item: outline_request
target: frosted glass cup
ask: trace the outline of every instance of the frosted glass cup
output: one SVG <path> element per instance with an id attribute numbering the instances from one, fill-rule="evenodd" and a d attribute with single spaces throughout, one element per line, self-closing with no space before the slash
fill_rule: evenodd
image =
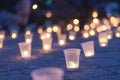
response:
<path id="1" fill-rule="evenodd" d="M 43 50 L 47 51 L 51 50 L 52 46 L 52 38 L 45 38 L 47 39 L 43 39 L 42 42 L 42 46 Z"/>
<path id="2" fill-rule="evenodd" d="M 21 57 L 25 59 L 29 59 L 31 56 L 31 44 L 30 43 L 22 42 L 20 43 L 18 43 L 20 49 L 21 55 Z"/>
<path id="3" fill-rule="evenodd" d="M 33 38 L 33 34 L 27 34 L 29 35 L 25 35 L 25 42 L 28 43 L 32 43 Z"/>
<path id="4" fill-rule="evenodd" d="M 94 41 L 90 41 L 82 43 L 81 44 L 81 45 L 83 49 L 84 53 L 86 57 L 91 57 L 95 55 L 94 50 Z"/>
<path id="5" fill-rule="evenodd" d="M 39 69 L 32 71 L 31 75 L 33 80 L 63 80 L 64 72 L 62 69 L 58 68 L 42 68 L 40 69 Z"/>
<path id="6" fill-rule="evenodd" d="M 4 39 L 2 38 L 0 38 L 0 48 L 3 48 Z"/>
<path id="7" fill-rule="evenodd" d="M 79 67 L 79 62 L 80 52 L 81 50 L 80 49 L 72 48 L 70 49 L 65 49 L 64 52 L 66 63 L 67 70 L 72 71 L 77 70 Z"/>
<path id="8" fill-rule="evenodd" d="M 58 42 L 60 46 L 61 44 L 61 46 L 66 44 L 66 37 L 67 39 L 66 35 L 58 35 Z"/>
<path id="9" fill-rule="evenodd" d="M 107 46 L 108 42 L 107 36 L 106 35 L 108 34 L 104 33 L 100 33 L 98 36 L 99 44 L 102 48 L 103 47 Z"/>

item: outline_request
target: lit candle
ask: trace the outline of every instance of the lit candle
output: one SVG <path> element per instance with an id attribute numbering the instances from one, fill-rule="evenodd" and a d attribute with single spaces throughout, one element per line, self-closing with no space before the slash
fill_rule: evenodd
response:
<path id="1" fill-rule="evenodd" d="M 22 58 L 28 58 L 32 56 L 29 55 L 29 51 L 25 50 L 24 52 L 23 50 Z"/>
<path id="2" fill-rule="evenodd" d="M 31 43 L 31 40 L 30 39 L 26 39 L 26 43 Z"/>
<path id="3" fill-rule="evenodd" d="M 65 41 L 64 40 L 60 40 L 59 43 L 59 45 L 65 45 Z"/>
<path id="4" fill-rule="evenodd" d="M 66 63 L 66 68 L 70 71 L 77 70 L 79 67 L 79 63 L 80 51 L 82 50 L 79 49 L 74 48 L 70 49 L 65 49 L 64 52 Z"/>
<path id="5" fill-rule="evenodd" d="M 120 33 L 118 32 L 116 32 L 115 35 L 118 39 L 120 37 Z"/>
<path id="6" fill-rule="evenodd" d="M 94 36 L 96 34 L 94 30 L 90 30 L 89 32 L 91 36 Z"/>
<path id="7" fill-rule="evenodd" d="M 88 31 L 83 31 L 82 33 L 84 38 L 88 38 L 89 36 L 89 35 Z"/>
<path id="8" fill-rule="evenodd" d="M 112 36 L 108 34 L 107 37 L 109 40 L 112 39 Z"/>
<path id="9" fill-rule="evenodd" d="M 98 37 L 99 39 L 98 38 L 99 42 L 99 43 L 101 47 L 105 47 L 108 43 L 107 34 L 105 33 L 100 33 Z"/>
<path id="10" fill-rule="evenodd" d="M 51 50 L 52 46 L 52 38 L 47 38 L 42 40 L 42 44 L 43 50 L 47 51 Z"/>
<path id="11" fill-rule="evenodd" d="M 31 57 L 31 44 L 29 44 L 25 42 L 18 43 L 19 45 L 20 50 L 21 54 L 21 57 L 25 59 L 27 59 Z"/>
<path id="12" fill-rule="evenodd" d="M 14 39 L 17 38 L 17 34 L 16 33 L 12 33 L 11 37 Z"/>
<path id="13" fill-rule="evenodd" d="M 70 31 L 69 34 L 69 40 L 75 40 L 76 36 L 77 33 L 74 31 Z"/>
<path id="14" fill-rule="evenodd" d="M 90 41 L 82 43 L 81 43 L 84 53 L 86 57 L 93 57 L 95 55 L 94 50 L 94 41 Z"/>
<path id="15" fill-rule="evenodd" d="M 75 36 L 73 35 L 69 35 L 69 40 L 75 40 Z"/>
<path id="16" fill-rule="evenodd" d="M 68 70 L 69 69 L 79 68 L 79 65 L 72 61 L 70 61 L 67 66 Z"/>
<path id="17" fill-rule="evenodd" d="M 25 36 L 25 42 L 28 43 L 32 43 L 33 35 L 34 34 L 28 34 L 26 35 Z"/>
<path id="18" fill-rule="evenodd" d="M 3 48 L 3 43 L 4 39 L 0 39 L 0 48 Z"/>
<path id="19" fill-rule="evenodd" d="M 58 35 L 58 42 L 60 46 L 61 44 L 61 46 L 66 44 L 66 38 L 67 38 L 65 34 L 62 34 Z"/>

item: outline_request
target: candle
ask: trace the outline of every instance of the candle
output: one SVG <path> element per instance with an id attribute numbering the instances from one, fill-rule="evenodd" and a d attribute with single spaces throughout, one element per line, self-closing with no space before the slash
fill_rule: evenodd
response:
<path id="1" fill-rule="evenodd" d="M 29 55 L 29 51 L 25 50 L 24 52 L 23 50 L 22 58 L 28 58 L 32 56 Z"/>
<path id="2" fill-rule="evenodd" d="M 29 44 L 25 42 L 19 42 L 21 43 L 17 43 L 19 44 L 20 52 L 21 52 L 21 56 L 23 59 L 27 59 L 31 57 L 31 44 Z"/>
<path id="3" fill-rule="evenodd" d="M 32 34 L 30 33 L 32 32 L 28 30 L 27 32 L 26 30 L 26 35 Z"/>
<path id="4" fill-rule="evenodd" d="M 50 49 L 49 45 L 44 45 L 43 49 L 46 50 L 50 50 Z"/>
<path id="5" fill-rule="evenodd" d="M 92 37 L 93 36 L 96 34 L 95 31 L 96 30 L 90 30 L 89 33 Z"/>
<path id="6" fill-rule="evenodd" d="M 0 37 L 0 48 L 3 48 L 3 45 L 4 39 L 1 39 Z"/>
<path id="7" fill-rule="evenodd" d="M 76 36 L 77 33 L 74 31 L 69 31 L 69 40 L 75 40 Z"/>
<path id="8" fill-rule="evenodd" d="M 78 69 L 79 67 L 79 63 L 80 51 L 82 50 L 73 48 L 71 49 L 65 49 L 64 52 L 66 62 L 66 66 L 68 70 L 72 71 Z"/>
<path id="9" fill-rule="evenodd" d="M 69 40 L 75 40 L 75 36 L 73 35 L 69 35 Z"/>
<path id="10" fill-rule="evenodd" d="M 120 33 L 118 32 L 116 32 L 115 35 L 118 39 L 120 37 Z"/>
<path id="11" fill-rule="evenodd" d="M 81 43 L 84 53 L 86 57 L 91 57 L 95 55 L 94 50 L 94 41 L 89 41 L 87 42 Z"/>
<path id="12" fill-rule="evenodd" d="M 74 68 L 79 68 L 79 65 L 72 61 L 70 61 L 67 66 L 67 68 L 71 69 Z"/>
<path id="13" fill-rule="evenodd" d="M 58 35 L 58 42 L 60 46 L 61 44 L 61 46 L 66 44 L 66 38 L 67 38 L 65 34 L 62 34 Z"/>
<path id="14" fill-rule="evenodd" d="M 65 41 L 64 40 L 60 40 L 59 43 L 59 45 L 65 45 Z"/>
<path id="15" fill-rule="evenodd" d="M 108 43 L 108 39 L 107 38 L 106 33 L 100 33 L 98 36 L 99 44 L 101 47 L 105 47 Z"/>
<path id="16" fill-rule="evenodd" d="M 47 38 L 42 40 L 42 44 L 43 50 L 47 51 L 51 50 L 52 44 L 52 38 Z"/>
<path id="17" fill-rule="evenodd" d="M 12 33 L 11 37 L 14 39 L 17 38 L 17 34 L 16 33 Z"/>
<path id="18" fill-rule="evenodd" d="M 33 35 L 34 34 L 28 34 L 26 35 L 25 36 L 25 42 L 28 43 L 32 43 Z"/>
<path id="19" fill-rule="evenodd" d="M 89 36 L 89 35 L 88 31 L 82 31 L 83 36 L 84 38 L 88 38 Z"/>

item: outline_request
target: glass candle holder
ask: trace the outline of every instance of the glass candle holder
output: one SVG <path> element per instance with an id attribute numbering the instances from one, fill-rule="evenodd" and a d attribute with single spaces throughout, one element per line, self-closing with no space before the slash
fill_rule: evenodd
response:
<path id="1" fill-rule="evenodd" d="M 17 30 L 13 30 L 12 29 L 11 34 L 12 39 L 16 39 L 18 35 L 18 31 Z"/>
<path id="2" fill-rule="evenodd" d="M 118 38 L 120 38 L 120 32 L 117 28 L 115 31 L 115 36 Z"/>
<path id="3" fill-rule="evenodd" d="M 29 35 L 25 35 L 25 42 L 28 43 L 32 43 L 33 38 L 33 34 L 27 34 Z"/>
<path id="4" fill-rule="evenodd" d="M 20 43 L 18 43 L 20 49 L 21 55 L 21 57 L 25 59 L 29 59 L 31 56 L 31 44 L 30 43 L 22 42 Z"/>
<path id="5" fill-rule="evenodd" d="M 51 50 L 52 46 L 52 38 L 47 38 L 42 40 L 42 44 L 43 50 L 47 51 Z"/>
<path id="6" fill-rule="evenodd" d="M 33 71 L 32 71 L 31 75 L 33 80 L 63 80 L 64 72 L 62 69 L 58 68 L 54 68 L 50 67 L 52 68 L 45 68 L 37 69 Z"/>
<path id="7" fill-rule="evenodd" d="M 0 32 L 0 48 L 3 48 L 3 45 L 5 37 L 5 31 L 3 30 L 1 31 Z"/>
<path id="8" fill-rule="evenodd" d="M 95 30 L 93 29 L 92 28 L 89 32 L 90 36 L 95 36 L 96 34 Z"/>
<path id="9" fill-rule="evenodd" d="M 103 47 L 107 46 L 108 42 L 108 40 L 106 34 L 107 33 L 100 33 L 98 36 L 99 45 L 102 47 Z"/>
<path id="10" fill-rule="evenodd" d="M 89 41 L 87 42 L 81 43 L 84 53 L 86 57 L 91 57 L 95 55 L 94 50 L 94 41 Z"/>
<path id="11" fill-rule="evenodd" d="M 4 39 L 2 38 L 0 38 L 0 48 L 3 48 Z"/>
<path id="12" fill-rule="evenodd" d="M 47 38 L 51 38 L 52 35 L 50 34 L 52 33 L 44 32 L 40 34 L 40 39 L 42 40 Z"/>
<path id="13" fill-rule="evenodd" d="M 76 38 L 76 32 L 74 31 L 70 31 L 69 34 L 69 40 L 75 40 Z"/>
<path id="14" fill-rule="evenodd" d="M 66 35 L 62 34 L 64 35 L 58 35 L 58 42 L 60 46 L 61 44 L 61 46 L 66 44 L 66 37 L 67 39 Z"/>
<path id="15" fill-rule="evenodd" d="M 107 38 L 108 40 L 112 39 L 113 33 L 113 31 L 112 30 L 108 30 L 107 32 L 106 30 Z"/>
<path id="16" fill-rule="evenodd" d="M 0 38 L 6 39 L 5 38 L 5 32 L 6 31 L 2 30 L 0 32 Z"/>
<path id="17" fill-rule="evenodd" d="M 89 38 L 90 36 L 88 31 L 82 31 L 83 37 L 85 38 Z"/>
<path id="18" fill-rule="evenodd" d="M 66 63 L 67 70 L 71 71 L 76 70 L 79 68 L 79 63 L 80 51 L 82 50 L 78 49 L 73 48 L 69 49 L 65 49 L 64 52 Z"/>

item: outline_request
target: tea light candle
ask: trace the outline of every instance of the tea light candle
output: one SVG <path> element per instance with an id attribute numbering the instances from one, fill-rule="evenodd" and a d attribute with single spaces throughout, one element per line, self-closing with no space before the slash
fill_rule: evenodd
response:
<path id="1" fill-rule="evenodd" d="M 68 69 L 75 68 L 79 68 L 79 65 L 72 61 L 70 61 L 67 66 Z"/>
<path id="2" fill-rule="evenodd" d="M 58 42 L 60 46 L 61 44 L 61 46 L 66 44 L 66 38 L 67 38 L 65 34 L 62 34 L 58 35 Z"/>
<path id="3" fill-rule="evenodd" d="M 108 39 L 107 38 L 106 33 L 101 33 L 98 35 L 99 41 L 99 43 L 101 47 L 105 47 L 108 43 Z"/>
<path id="4" fill-rule="evenodd" d="M 112 36 L 108 34 L 107 37 L 109 40 L 112 39 Z"/>
<path id="5" fill-rule="evenodd" d="M 80 51 L 82 50 L 79 49 L 74 48 L 70 49 L 65 49 L 64 52 L 66 63 L 66 68 L 71 71 L 75 70 L 79 68 L 79 63 Z"/>
<path id="6" fill-rule="evenodd" d="M 64 40 L 60 40 L 59 43 L 59 45 L 65 45 L 65 41 Z"/>
<path id="7" fill-rule="evenodd" d="M 86 57 L 91 57 L 95 55 L 94 50 L 94 41 L 89 41 L 87 42 L 81 43 L 84 53 Z"/>
<path id="8" fill-rule="evenodd" d="M 27 58 L 32 57 L 28 54 L 30 53 L 26 50 L 24 52 L 23 50 L 22 58 Z"/>
<path id="9" fill-rule="evenodd" d="M 13 30 L 12 32 L 11 30 L 11 35 L 12 39 L 18 38 L 17 37 L 17 32 L 18 34 L 17 30 Z"/>
<path id="10" fill-rule="evenodd" d="M 95 31 L 96 30 L 90 30 L 89 33 L 92 37 L 93 36 L 96 34 Z"/>
<path id="11" fill-rule="evenodd" d="M 31 43 L 31 40 L 30 39 L 26 39 L 26 43 Z"/>
<path id="12" fill-rule="evenodd" d="M 75 40 L 75 36 L 73 35 L 69 35 L 69 40 Z"/>
<path id="13" fill-rule="evenodd" d="M 46 50 L 50 50 L 50 49 L 49 45 L 44 45 L 43 49 Z"/>
<path id="14" fill-rule="evenodd" d="M 116 32 L 115 35 L 118 39 L 120 37 L 120 33 L 118 32 Z"/>
<path id="15" fill-rule="evenodd" d="M 34 34 L 27 34 L 29 35 L 25 35 L 25 42 L 28 43 L 32 43 L 33 35 Z"/>
<path id="16" fill-rule="evenodd" d="M 17 38 L 17 34 L 15 33 L 13 33 L 12 36 L 13 39 Z"/>
<path id="17" fill-rule="evenodd" d="M 88 31 L 83 31 L 83 36 L 84 38 L 88 38 L 89 36 L 89 35 Z"/>
<path id="18" fill-rule="evenodd" d="M 3 42 L 4 40 L 0 38 L 0 48 L 3 48 Z"/>
<path id="19" fill-rule="evenodd" d="M 77 33 L 74 31 L 70 31 L 69 34 L 69 40 L 75 40 L 76 36 Z"/>
<path id="20" fill-rule="evenodd" d="M 23 59 L 27 59 L 31 57 L 31 44 L 29 44 L 25 42 L 19 42 L 21 43 L 17 43 L 19 44 L 20 52 L 21 52 L 21 56 Z"/>
<path id="21" fill-rule="evenodd" d="M 52 38 L 47 38 L 42 40 L 42 44 L 43 50 L 47 51 L 51 50 L 52 44 Z"/>

